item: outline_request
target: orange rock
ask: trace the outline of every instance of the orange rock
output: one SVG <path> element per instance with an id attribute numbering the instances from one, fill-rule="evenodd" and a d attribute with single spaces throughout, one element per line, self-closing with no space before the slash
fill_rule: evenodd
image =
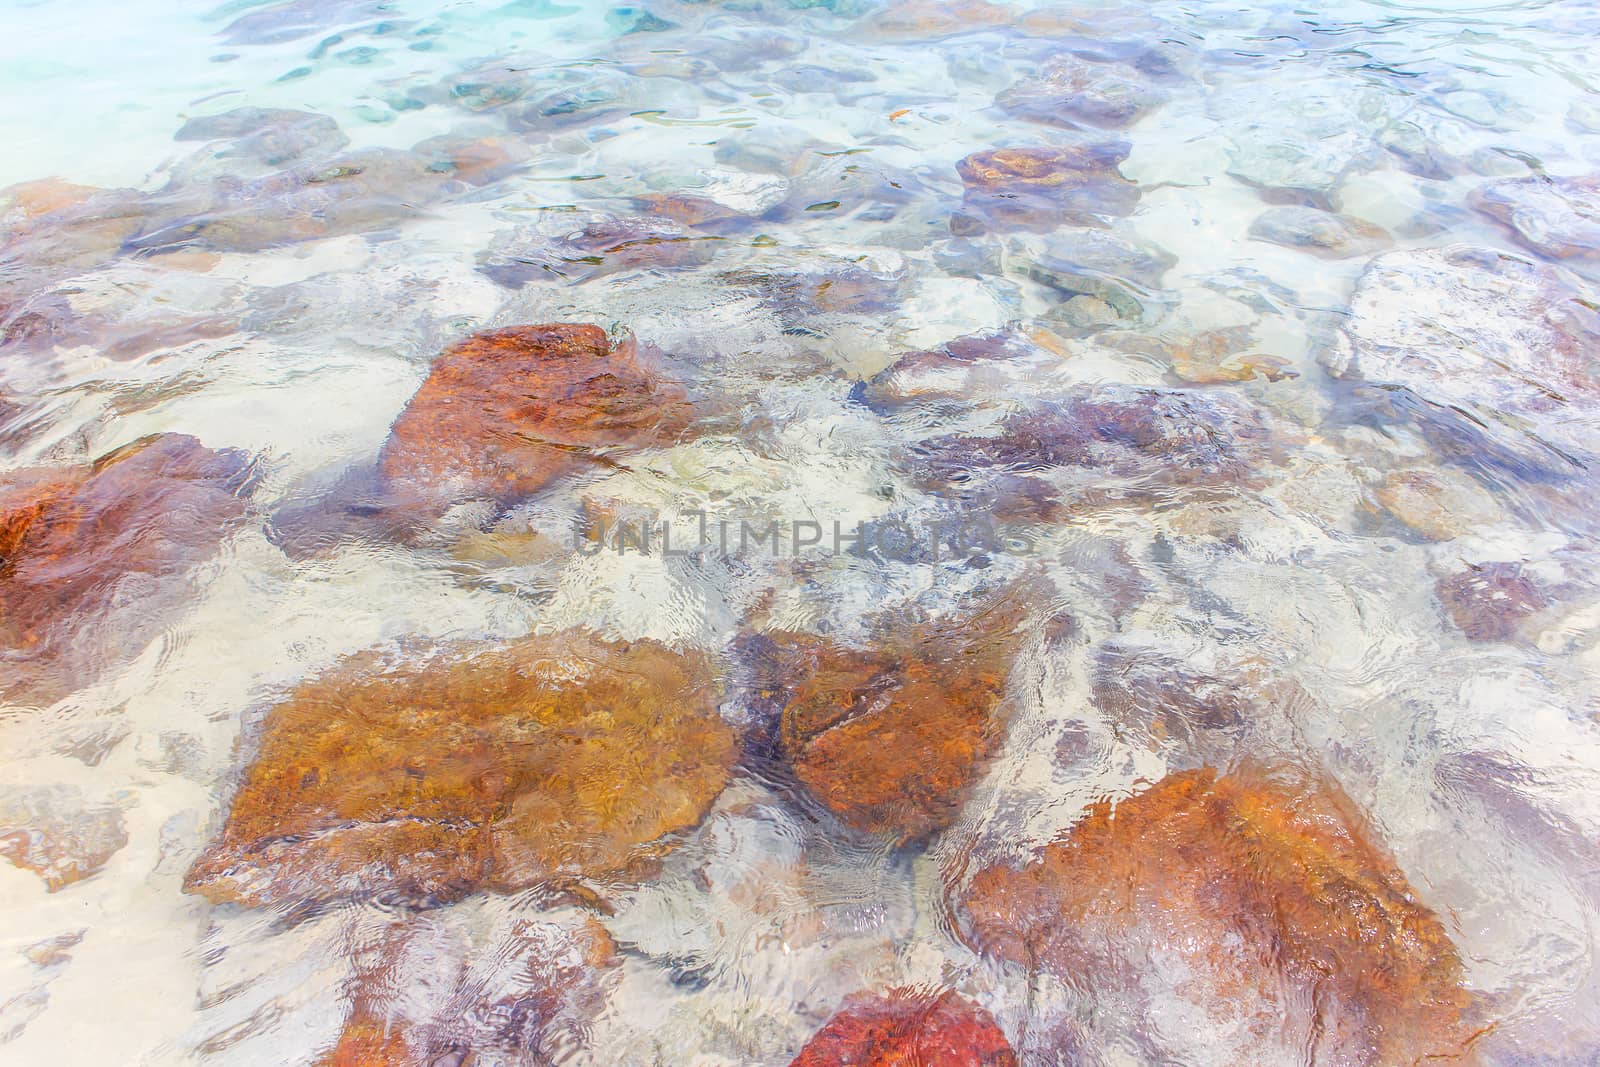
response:
<path id="1" fill-rule="evenodd" d="M 142 439 L 86 466 L 23 471 L 6 475 L 0 485 L 0 651 L 34 669 L 19 688 L 28 695 L 69 690 L 79 673 L 100 665 L 57 660 L 84 626 L 105 630 L 104 614 L 128 592 L 123 583 L 137 581 L 142 595 L 159 589 L 192 564 L 210 558 L 221 538 L 245 515 L 242 494 L 250 476 L 247 458 L 234 450 L 212 451 L 185 434 L 161 434 Z M 118 635 L 122 644 L 133 644 L 159 620 L 151 615 Z M 63 676 L 47 685 L 51 668 Z M 0 692 L 15 694 L 16 690 L 0 682 Z"/>
<path id="2" fill-rule="evenodd" d="M 670 835 L 695 826 L 724 785 L 737 752 L 736 738 L 717 712 L 718 688 L 710 661 L 701 654 L 678 654 L 653 641 L 614 644 L 576 632 L 484 647 L 446 646 L 417 663 L 391 664 L 368 652 L 295 689 L 265 720 L 258 752 L 236 796 L 222 833 L 189 872 L 186 887 L 213 900 L 251 904 L 356 897 L 391 898 L 426 904 L 458 898 L 483 887 L 511 891 L 543 883 L 626 875 L 672 845 Z"/>
<path id="3" fill-rule="evenodd" d="M 1117 167 L 1127 158 L 1130 146 L 1117 142 L 1059 147 L 1008 148 L 983 151 L 965 157 L 956 166 L 965 187 L 964 208 L 971 215 L 991 225 L 1048 231 L 1064 225 L 1092 225 L 1104 217 L 1130 214 L 1140 198 L 1138 185 L 1122 176 Z"/>
<path id="4" fill-rule="evenodd" d="M 583 464 L 605 463 L 609 451 L 670 443 L 692 420 L 683 390 L 656 377 L 636 361 L 633 343 L 613 346 L 602 329 L 588 325 L 517 326 L 478 334 L 447 350 L 434 364 L 428 377 L 394 424 L 379 460 L 381 476 L 396 497 L 443 502 L 486 496 L 505 504 L 525 497 Z"/>
<path id="5" fill-rule="evenodd" d="M 990 1013 L 950 990 L 937 995 L 903 989 L 881 994 L 856 994 L 813 1036 L 789 1067 L 1015 1067 L 1018 1060 Z"/>
<path id="6" fill-rule="evenodd" d="M 977 614 L 900 628 L 886 626 L 869 650 L 852 649 L 815 635 L 779 633 L 753 643 L 761 657 L 758 687 L 781 710 L 780 742 L 797 777 L 821 802 L 850 825 L 872 833 L 893 833 L 903 841 L 921 839 L 951 823 L 966 795 L 1000 745 L 1004 735 L 1003 697 L 1011 660 L 1019 643 L 1020 606 L 1011 600 Z"/>
<path id="7" fill-rule="evenodd" d="M 102 191 L 96 188 L 74 184 L 58 178 L 49 178 L 21 183 L 0 191 L 0 200 L 6 204 L 5 219 L 19 221 L 29 221 L 60 212 L 83 203 Z"/>
<path id="8" fill-rule="evenodd" d="M 1251 1049 L 1239 1058 L 1258 1061 L 1265 1044 L 1281 1043 L 1298 1057 L 1339 1064 L 1387 1065 L 1462 1054 L 1470 1034 L 1460 960 L 1442 924 L 1415 896 L 1392 860 L 1367 841 L 1343 793 L 1297 774 L 1246 768 L 1227 776 L 1207 769 L 1170 774 L 1150 789 L 1116 804 L 1102 802 L 1020 871 L 1000 864 L 978 872 L 964 896 L 963 933 L 979 950 L 1092 987 L 1126 987 L 1151 974 L 1151 957 L 1176 957 L 1160 973 L 1180 968 L 1189 977 L 1165 993 L 1204 1003 L 1223 1033 L 1236 1025 Z"/>

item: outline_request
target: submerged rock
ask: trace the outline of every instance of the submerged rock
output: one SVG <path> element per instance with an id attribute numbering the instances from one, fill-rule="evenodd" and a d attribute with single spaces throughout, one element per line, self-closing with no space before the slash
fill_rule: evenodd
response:
<path id="1" fill-rule="evenodd" d="M 13 787 L 0 792 L 0 854 L 18 867 L 32 871 L 42 879 L 50 892 L 56 892 L 99 871 L 110 857 L 127 845 L 128 837 L 121 809 L 111 804 L 87 804 L 80 789 L 72 786 Z"/>
<path id="2" fill-rule="evenodd" d="M 1511 255 L 1463 246 L 1395 252 L 1374 259 L 1360 279 L 1330 370 L 1339 377 L 1356 378 L 1388 387 L 1383 395 L 1389 404 L 1405 406 L 1445 451 L 1471 458 L 1572 475 L 1600 455 L 1600 378 L 1591 355 L 1600 341 L 1600 300 L 1551 268 Z"/>
<path id="3" fill-rule="evenodd" d="M 1069 313 L 1072 300 L 1083 295 L 1094 299 L 1108 308 L 1103 325 L 1141 321 L 1152 293 L 1160 288 L 1165 272 L 1176 264 L 1176 258 L 1163 249 L 1097 229 L 1074 229 L 1055 232 L 1036 249 L 1016 242 L 1007 251 L 1007 271 L 1038 283 L 1060 294 Z"/>
<path id="4" fill-rule="evenodd" d="M 578 282 L 626 271 L 687 269 L 706 264 L 717 252 L 721 242 L 718 238 L 695 233 L 667 219 L 594 215 L 576 229 L 562 223 L 560 233 L 546 233 L 547 227 L 526 227 L 502 233 L 480 259 L 480 270 L 499 284 L 518 289 L 531 282 L 561 281 Z"/>
<path id="5" fill-rule="evenodd" d="M 900 0 L 866 19 L 866 33 L 873 38 L 898 41 L 933 41 L 961 34 L 986 30 L 1010 24 L 1021 14 L 1014 7 L 985 0 Z"/>
<path id="6" fill-rule="evenodd" d="M 1206 769 L 1170 774 L 1151 788 L 1119 802 L 1102 801 L 1021 869 L 999 864 L 979 871 L 961 898 L 963 935 L 979 950 L 1103 994 L 1127 994 L 1133 1002 L 1179 1000 L 1213 1022 L 1201 1032 L 1149 1016 L 1156 1038 L 1178 1057 L 1204 1040 L 1207 1053 L 1245 1062 L 1322 1061 L 1375 1066 L 1462 1055 L 1471 1032 L 1460 960 L 1440 919 L 1420 903 L 1391 859 L 1365 839 L 1360 821 L 1340 791 L 1294 773 L 1245 768 L 1228 776 Z"/>
<path id="7" fill-rule="evenodd" d="M 505 328 L 478 334 L 450 348 L 435 361 L 428 377 L 394 424 L 379 457 L 379 470 L 388 488 L 405 496 L 434 499 L 484 495 L 502 503 L 525 498 L 575 466 L 602 459 L 609 451 L 670 443 L 690 422 L 689 404 L 681 387 L 661 379 L 637 360 L 637 347 L 631 340 L 613 344 L 602 329 L 593 325 L 559 324 Z"/>
<path id="8" fill-rule="evenodd" d="M 609 983 L 618 961 L 616 947 L 602 924 L 585 912 L 546 912 L 492 916 L 469 932 L 457 932 L 416 917 L 385 931 L 357 956 L 347 1018 L 337 1044 L 320 1060 L 320 1067 L 421 1067 L 478 1062 L 559 1062 L 585 1039 L 593 1018 L 604 1009 Z"/>
<path id="9" fill-rule="evenodd" d="M 1271 431 L 1259 413 L 1241 401 L 1221 392 L 1103 385 L 1082 389 L 1074 396 L 1020 411 L 1002 420 L 997 434 L 986 436 L 959 434 L 939 437 L 915 447 L 911 463 L 920 483 L 938 490 L 996 475 L 1032 475 L 1058 467 L 1083 468 L 1132 480 L 1135 486 L 1226 486 L 1252 483 L 1271 456 Z"/>
<path id="10" fill-rule="evenodd" d="M 1494 524 L 1505 516 L 1492 493 L 1465 474 L 1445 468 L 1437 469 L 1414 468 L 1390 472 L 1375 492 L 1375 499 L 1382 508 L 1416 533 L 1429 541 L 1444 542 Z"/>
<path id="11" fill-rule="evenodd" d="M 1120 142 L 1063 147 L 994 149 L 969 155 L 956 165 L 965 187 L 963 210 L 977 222 L 1001 229 L 1053 230 L 1064 225 L 1096 225 L 1106 217 L 1130 215 L 1140 198 L 1139 187 L 1120 174 L 1117 166 L 1127 158 L 1129 146 Z"/>
<path id="12" fill-rule="evenodd" d="M 972 614 L 912 625 L 890 623 L 877 628 L 870 649 L 855 649 L 818 636 L 779 632 L 752 640 L 760 695 L 778 711 L 780 745 L 796 776 L 821 803 L 850 825 L 870 833 L 895 834 L 902 842 L 922 839 L 948 825 L 1004 738 L 1004 687 L 1020 638 L 1021 605 L 1005 599 Z"/>
<path id="13" fill-rule="evenodd" d="M 251 160 L 271 166 L 281 166 L 311 155 L 328 155 L 345 148 L 350 142 L 330 116 L 295 110 L 241 107 L 220 114 L 189 119 L 174 136 L 177 141 L 224 141 L 232 143 L 223 155 Z"/>
<path id="14" fill-rule="evenodd" d="M 897 257 L 878 260 L 865 256 L 853 258 L 841 255 L 795 257 L 786 262 L 748 267 L 722 276 L 725 283 L 755 292 L 788 330 L 799 332 L 825 332 L 829 322 L 839 315 L 880 315 L 894 311 L 907 284 L 908 274 Z"/>
<path id="15" fill-rule="evenodd" d="M 242 452 L 205 449 L 196 439 L 179 433 L 147 437 L 84 466 L 29 470 L 0 476 L 0 654 L 10 669 L 0 692 L 9 697 L 55 697 L 139 649 L 160 626 L 159 595 L 171 592 L 189 568 L 214 556 L 220 541 L 243 519 L 250 466 Z M 118 618 L 112 610 L 135 600 L 140 603 L 139 617 Z"/>
<path id="16" fill-rule="evenodd" d="M 940 1067 L 1015 1067 L 1017 1058 L 990 1013 L 951 990 L 936 994 L 909 989 L 895 989 L 883 994 L 859 993 L 851 997 L 807 1043 L 789 1067 L 906 1067 L 923 1064 Z"/>
<path id="17" fill-rule="evenodd" d="M 970 399 L 969 375 L 991 363 L 1021 361 L 1046 352 L 1060 358 L 1045 331 L 1011 327 L 956 338 L 934 349 L 907 353 L 859 387 L 854 396 L 873 410 L 884 413 L 909 405 L 938 400 L 960 401 Z"/>
<path id="18" fill-rule="evenodd" d="M 1523 571 L 1519 564 L 1510 562 L 1470 563 L 1465 570 L 1439 580 L 1435 587 L 1436 594 L 1451 619 L 1466 637 L 1474 641 L 1504 641 L 1515 637 L 1524 621 L 1550 606 L 1551 600 L 1542 587 Z"/>
<path id="19" fill-rule="evenodd" d="M 259 745 L 219 835 L 190 870 L 185 887 L 212 900 L 257 906 L 368 897 L 428 906 L 484 889 L 505 891 L 638 874 L 644 861 L 673 847 L 672 835 L 695 826 L 724 786 L 737 753 L 736 737 L 717 712 L 718 682 L 707 656 L 678 653 L 650 640 L 620 644 L 572 632 L 488 646 L 451 645 L 411 662 L 391 663 L 373 653 L 359 655 L 294 690 L 265 717 Z"/>
<path id="20" fill-rule="evenodd" d="M 1553 258 L 1600 258 L 1600 176 L 1556 177 L 1539 175 L 1493 183 L 1482 188 L 1471 198 L 1478 209 L 1508 227 L 1519 242 L 1542 255 Z"/>
<path id="21" fill-rule="evenodd" d="M 1093 127 L 1118 129 L 1127 127 L 1163 102 L 1164 94 L 1150 86 L 1134 67 L 1118 63 L 1091 63 L 1068 53 L 1051 58 L 1038 73 L 1020 80 L 998 96 L 996 103 L 1010 114 L 1033 121 L 1070 128 Z"/>
<path id="22" fill-rule="evenodd" d="M 498 172 L 469 159 L 466 166 L 442 165 L 438 150 L 431 145 L 423 152 L 374 147 L 333 156 L 246 181 L 224 178 L 205 185 L 175 184 L 154 198 L 159 208 L 127 243 L 129 249 L 149 253 L 196 247 L 225 252 L 254 252 L 302 242 L 382 230 L 422 216 L 427 206 L 456 191 L 493 179 Z"/>
<path id="23" fill-rule="evenodd" d="M 1391 243 L 1390 235 L 1383 229 L 1361 219 L 1302 206 L 1280 206 L 1268 210 L 1256 218 L 1249 231 L 1252 238 L 1292 248 L 1297 248 L 1325 258 L 1342 258 L 1372 254 Z"/>
<path id="24" fill-rule="evenodd" d="M 273 519 L 273 536 L 292 553 L 315 553 L 349 537 L 415 538 L 454 504 L 486 500 L 502 511 L 575 470 L 612 466 L 616 452 L 669 444 L 690 427 L 693 415 L 685 391 L 644 366 L 631 339 L 614 345 L 601 328 L 577 323 L 513 327 L 479 333 L 446 350 L 434 363 L 429 375 L 393 425 L 374 468 L 357 471 L 312 505 L 285 510 Z"/>

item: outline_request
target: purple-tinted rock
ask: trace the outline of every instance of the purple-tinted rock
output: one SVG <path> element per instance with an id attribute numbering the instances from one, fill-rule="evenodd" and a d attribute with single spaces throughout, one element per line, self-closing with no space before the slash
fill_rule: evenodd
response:
<path id="1" fill-rule="evenodd" d="M 1489 184 L 1474 194 L 1473 202 L 1478 209 L 1508 227 L 1519 242 L 1542 255 L 1553 258 L 1600 258 L 1600 176 L 1556 177 L 1538 175 Z"/>

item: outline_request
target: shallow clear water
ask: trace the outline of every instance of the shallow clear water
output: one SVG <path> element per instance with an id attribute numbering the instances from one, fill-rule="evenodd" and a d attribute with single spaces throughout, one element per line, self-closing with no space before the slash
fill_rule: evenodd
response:
<path id="1" fill-rule="evenodd" d="M 1589 4 L 1094 5 L 666 0 L 630 5 L 294 0 L 181 11 L 148 1 L 40 0 L 0 11 L 0 857 L 0 1063 L 581 1064 L 1006 1063 L 1169 1064 L 1599 1063 L 1600 589 L 1594 565 L 1600 429 L 1600 18 Z M 875 1009 L 897 1024 L 904 1061 L 827 1045 Z M 476 334 L 553 323 L 594 324 L 592 332 Z"/>

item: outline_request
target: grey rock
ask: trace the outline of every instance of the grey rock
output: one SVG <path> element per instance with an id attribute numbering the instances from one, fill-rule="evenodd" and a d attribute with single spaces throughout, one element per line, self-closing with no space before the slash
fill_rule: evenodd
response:
<path id="1" fill-rule="evenodd" d="M 1252 238 L 1305 251 L 1327 258 L 1344 258 L 1376 252 L 1390 243 L 1390 235 L 1380 227 L 1361 219 L 1302 206 L 1281 206 L 1267 210 L 1252 223 L 1249 233 Z"/>
<path id="2" fill-rule="evenodd" d="M 1508 227 L 1521 244 L 1543 255 L 1554 258 L 1600 258 L 1600 176 L 1556 178 L 1544 176 L 1535 176 L 1493 183 L 1479 189 L 1473 198 L 1474 207 Z"/>

